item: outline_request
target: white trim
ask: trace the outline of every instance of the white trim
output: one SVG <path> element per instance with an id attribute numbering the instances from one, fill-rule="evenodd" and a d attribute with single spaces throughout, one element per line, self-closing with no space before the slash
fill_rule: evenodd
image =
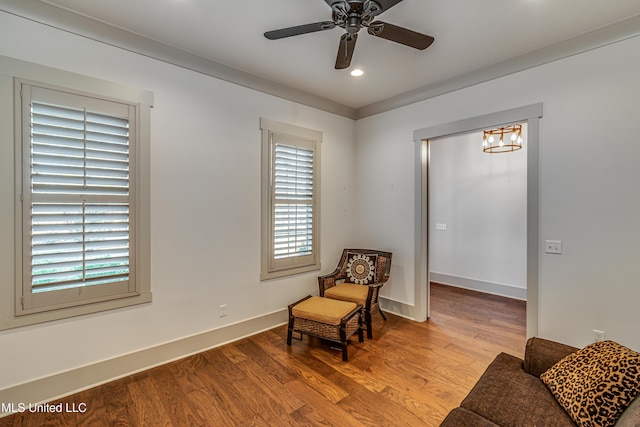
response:
<path id="1" fill-rule="evenodd" d="M 509 123 L 526 121 L 528 125 L 527 146 L 527 283 L 527 337 L 536 336 L 538 332 L 538 313 L 539 225 L 539 121 L 543 112 L 543 103 L 539 103 L 434 126 L 414 131 L 414 141 L 416 148 L 415 168 L 416 172 L 416 196 L 415 229 L 416 248 L 415 255 L 415 279 L 416 311 L 423 307 L 429 318 L 429 282 L 430 282 L 428 237 L 429 209 L 428 204 L 429 140 Z"/>
<path id="2" fill-rule="evenodd" d="M 260 122 L 262 151 L 261 168 L 261 266 L 260 278 L 261 281 L 320 270 L 321 266 L 320 258 L 321 250 L 321 175 L 321 146 L 323 134 L 319 131 L 268 119 L 261 117 Z M 274 205 L 275 201 L 273 190 L 272 173 L 275 168 L 273 163 L 274 149 L 276 142 L 274 138 L 286 139 L 293 136 L 292 144 L 307 147 L 313 151 L 313 232 L 312 255 L 275 260 L 273 243 Z"/>
<path id="3" fill-rule="evenodd" d="M 146 105 L 153 108 L 154 100 L 153 92 L 146 90 L 84 75 L 49 67 L 0 55 L 0 75 L 11 77 L 18 77 L 25 82 L 29 80 L 33 83 L 45 83 L 49 86 L 56 86 L 62 89 L 71 88 L 76 91 L 87 94 L 96 95 L 113 100 L 124 101 L 129 103 Z"/>
<path id="4" fill-rule="evenodd" d="M 198 55 L 167 45 L 157 41 L 99 21 L 51 5 L 39 0 L 0 0 L 0 10 L 10 14 L 109 45 L 119 48 L 225 81 L 305 105 L 353 119 L 355 115 L 355 109 L 313 94 L 300 90 L 294 89 Z"/>
<path id="5" fill-rule="evenodd" d="M 430 275 L 430 280 L 433 282 L 465 289 L 473 290 L 485 293 L 526 301 L 527 297 L 526 295 L 527 291 L 523 288 L 519 288 L 514 286 L 464 277 L 454 276 L 446 274 L 431 272 Z"/>
<path id="6" fill-rule="evenodd" d="M 14 203 L 13 207 L 14 247 L 19 249 L 22 244 L 22 210 L 21 203 L 23 159 L 22 154 L 21 111 L 20 82 L 43 84 L 50 87 L 69 89 L 76 92 L 101 96 L 112 100 L 116 97 L 120 101 L 137 106 L 136 123 L 138 130 L 135 156 L 140 162 L 134 170 L 140 191 L 132 193 L 131 197 L 135 197 L 136 210 L 135 214 L 137 249 L 135 256 L 137 265 L 137 279 L 139 295 L 116 300 L 106 301 L 21 316 L 16 316 L 16 306 L 21 303 L 22 292 L 17 292 L 16 288 L 0 287 L 0 330 L 18 327 L 150 302 L 152 298 L 151 290 L 150 269 L 150 206 L 149 190 L 150 182 L 150 112 L 153 102 L 153 93 L 149 91 L 130 87 L 116 83 L 64 71 L 6 57 L 0 55 L 0 80 L 7 83 L 0 87 L 3 97 L 2 108 L 12 105 L 13 109 L 9 110 L 10 118 L 17 132 L 7 129 L 2 130 L 2 135 L 7 137 L 13 132 L 14 145 L 11 151 L 14 160 L 13 171 Z M 14 254 L 13 282 L 21 282 L 22 276 L 21 270 L 22 256 L 20 251 L 19 257 Z"/>
<path id="7" fill-rule="evenodd" d="M 435 97 L 532 68 L 595 49 L 634 37 L 640 36 L 640 13 L 629 18 L 587 33 L 578 36 L 496 64 L 434 84 L 425 86 L 360 108 L 356 110 L 356 120 L 362 118 L 391 110 Z"/>
<path id="8" fill-rule="evenodd" d="M 414 131 L 413 136 L 414 141 L 418 141 L 432 139 L 439 137 L 452 135 L 479 130 L 496 125 L 500 125 L 541 117 L 543 105 L 542 103 L 538 103 L 503 111 L 465 119 L 449 123 L 445 123 Z"/>
<path id="9" fill-rule="evenodd" d="M 55 7 L 38 0 L 0 0 L 0 10 L 11 14 L 103 43 L 213 77 L 308 106 L 356 120 L 411 104 L 558 60 L 640 35 L 640 13 L 628 18 L 559 43 L 533 51 L 512 59 L 437 83 L 429 85 L 356 109 L 304 91 L 293 89 L 197 55 L 163 44 L 159 42 L 60 8 Z"/>
<path id="10" fill-rule="evenodd" d="M 265 118 L 260 118 L 260 130 L 267 130 L 278 133 L 284 133 L 315 141 L 321 144 L 323 136 L 321 131 L 314 130 L 299 126 L 280 122 Z"/>
<path id="11" fill-rule="evenodd" d="M 280 326 L 286 323 L 288 314 L 287 309 L 277 311 L 195 335 L 85 366 L 0 390 L 0 402 L 5 404 L 38 403 L 48 402 L 139 372 L 196 354 Z M 0 413 L 0 417 L 11 415 L 8 413 Z"/>

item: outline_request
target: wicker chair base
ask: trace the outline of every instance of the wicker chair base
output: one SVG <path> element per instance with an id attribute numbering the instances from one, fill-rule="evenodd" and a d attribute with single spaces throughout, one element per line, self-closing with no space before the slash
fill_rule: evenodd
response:
<path id="1" fill-rule="evenodd" d="M 293 307 L 311 297 L 310 295 L 288 306 L 289 316 L 287 340 L 287 345 L 291 345 L 293 332 L 316 337 L 330 341 L 339 344 L 342 352 L 342 358 L 344 362 L 348 361 L 347 345 L 350 337 L 357 333 L 358 337 L 360 343 L 364 342 L 364 337 L 362 327 L 361 305 L 357 305 L 355 309 L 350 312 L 343 317 L 339 325 L 332 325 L 314 320 L 303 318 L 292 314 Z"/>

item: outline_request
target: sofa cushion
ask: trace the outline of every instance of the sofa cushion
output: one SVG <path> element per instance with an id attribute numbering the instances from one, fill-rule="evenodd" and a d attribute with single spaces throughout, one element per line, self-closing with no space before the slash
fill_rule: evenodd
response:
<path id="1" fill-rule="evenodd" d="M 525 372 L 538 377 L 563 358 L 580 349 L 573 347 L 554 341 L 552 341 L 537 337 L 532 337 L 527 340 L 525 351 L 524 368 Z"/>
<path id="2" fill-rule="evenodd" d="M 478 427 L 498 427 L 497 425 L 464 408 L 458 407 L 451 411 L 443 421 L 440 427 L 471 427 L 469 426 Z"/>
<path id="3" fill-rule="evenodd" d="M 602 341 L 588 346 L 564 358 L 543 373 L 540 378 L 549 388 L 559 403 L 579 426 L 587 427 L 594 426 L 608 427 L 614 425 L 624 410 L 640 392 L 640 354 L 612 341 Z"/>
<path id="4" fill-rule="evenodd" d="M 496 424 L 503 426 L 554 426 L 558 427 L 575 426 L 571 419 L 558 403 L 540 379 L 523 371 L 523 360 L 501 352 L 493 361 L 460 406 Z"/>
<path id="5" fill-rule="evenodd" d="M 640 424 L 640 397 L 636 397 L 632 403 L 627 407 L 622 414 L 618 419 L 614 426 L 617 427 L 638 427 Z"/>

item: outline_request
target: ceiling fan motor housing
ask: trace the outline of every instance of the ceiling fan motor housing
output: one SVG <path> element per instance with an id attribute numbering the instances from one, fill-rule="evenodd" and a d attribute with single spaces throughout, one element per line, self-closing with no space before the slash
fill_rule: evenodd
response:
<path id="1" fill-rule="evenodd" d="M 349 16 L 349 17 L 346 23 L 345 28 L 347 32 L 352 34 L 358 32 L 362 26 L 362 21 L 360 17 L 361 16 Z"/>
<path id="2" fill-rule="evenodd" d="M 355 34 L 363 27 L 368 27 L 372 20 L 383 11 L 381 6 L 376 1 L 370 0 L 363 1 L 355 0 L 338 0 L 331 3 L 333 14 L 332 18 L 334 23 L 338 26 L 344 28 L 348 33 Z"/>

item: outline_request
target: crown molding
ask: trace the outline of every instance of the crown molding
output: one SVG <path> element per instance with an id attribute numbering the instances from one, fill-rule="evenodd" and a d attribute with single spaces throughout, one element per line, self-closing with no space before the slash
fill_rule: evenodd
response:
<path id="1" fill-rule="evenodd" d="M 575 55 L 640 35 L 640 13 L 631 17 L 567 40 L 530 52 L 494 65 L 490 66 L 431 85 L 426 86 L 356 109 L 356 120 L 432 98 L 441 95 L 512 74 Z"/>
<path id="2" fill-rule="evenodd" d="M 631 17 L 550 46 L 524 54 L 515 58 L 434 84 L 421 87 L 356 109 L 301 90 L 291 88 L 260 77 L 128 31 L 51 5 L 39 0 L 0 0 L 0 10 L 13 15 L 171 64 L 258 91 L 314 108 L 356 120 L 422 101 L 454 91 L 502 77 L 640 35 L 640 13 Z"/>
<path id="3" fill-rule="evenodd" d="M 285 86 L 247 72 L 239 70 L 206 58 L 131 32 L 79 14 L 51 5 L 39 0 L 0 0 L 0 10 L 16 16 L 135 53 L 258 91 L 325 111 L 349 118 L 354 119 L 356 114 L 355 109 L 313 94 Z"/>

